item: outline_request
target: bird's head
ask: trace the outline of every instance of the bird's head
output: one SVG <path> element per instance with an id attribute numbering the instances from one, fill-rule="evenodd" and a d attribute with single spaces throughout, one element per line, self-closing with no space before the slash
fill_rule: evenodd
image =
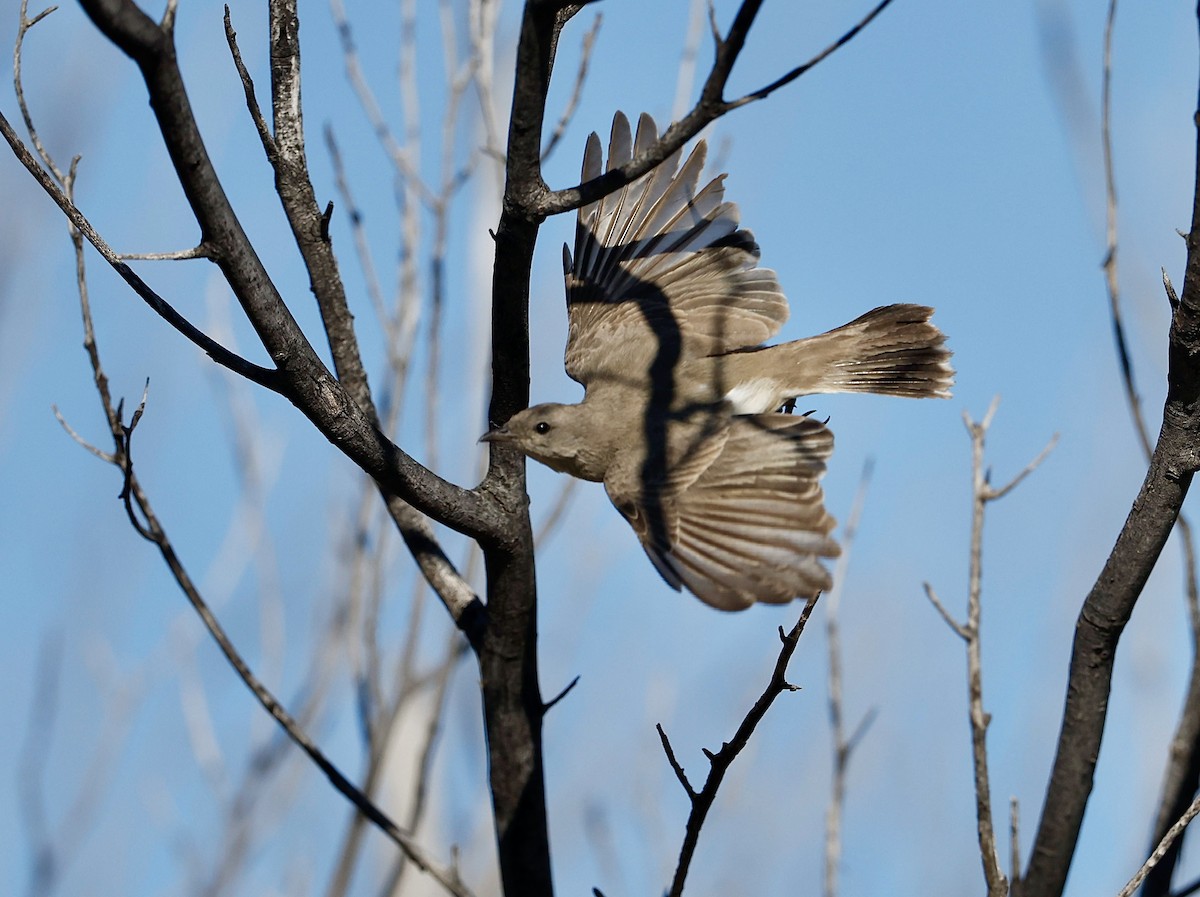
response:
<path id="1" fill-rule="evenodd" d="M 595 424 L 587 408 L 581 405 L 541 404 L 521 411 L 514 415 L 503 425 L 490 430 L 480 441 L 510 446 L 556 470 L 589 480 L 600 480 L 603 476 L 605 466 L 597 452 L 599 448 Z"/>

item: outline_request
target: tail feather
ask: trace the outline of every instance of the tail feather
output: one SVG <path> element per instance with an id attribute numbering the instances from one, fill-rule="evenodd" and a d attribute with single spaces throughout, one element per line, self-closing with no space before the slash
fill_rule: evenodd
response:
<path id="1" fill-rule="evenodd" d="M 875 309 L 824 336 L 837 341 L 833 362 L 825 375 L 827 387 L 843 391 L 862 391 L 911 397 L 949 397 L 955 374 L 949 363 L 952 353 L 945 346 L 945 335 L 929 321 L 934 309 L 919 305 L 899 304 Z"/>
<path id="2" fill-rule="evenodd" d="M 752 381 L 761 383 L 765 373 L 771 382 L 772 400 L 782 397 L 781 402 L 794 396 L 843 392 L 863 392 L 906 397 L 949 397 L 955 374 L 949 363 L 952 352 L 944 346 L 945 336 L 930 320 L 934 309 L 909 303 L 879 307 L 828 333 L 776 346 L 726 355 L 728 382 L 735 384 Z"/>

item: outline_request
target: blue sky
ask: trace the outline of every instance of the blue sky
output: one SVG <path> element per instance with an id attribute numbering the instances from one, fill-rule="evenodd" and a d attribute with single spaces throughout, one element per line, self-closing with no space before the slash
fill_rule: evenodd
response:
<path id="1" fill-rule="evenodd" d="M 1103 10 L 1096 4 L 1044 0 L 991 6 L 899 0 L 849 46 L 789 87 L 716 123 L 709 135 L 743 217 L 793 304 L 783 340 L 823 331 L 889 301 L 929 303 L 955 352 L 955 398 L 937 403 L 854 396 L 812 399 L 838 438 L 825 489 L 834 516 L 846 518 L 866 457 L 876 469 L 841 601 L 847 717 L 879 713 L 852 766 L 844 832 L 843 895 L 978 892 L 962 649 L 921 594 L 926 580 L 958 614 L 964 605 L 970 496 L 969 444 L 960 413 L 979 417 L 1001 395 L 987 454 L 996 482 L 1008 480 L 1057 432 L 1061 443 L 1027 483 L 988 510 L 984 564 L 984 656 L 995 796 L 1021 800 L 1023 853 L 1029 847 L 1056 737 L 1074 618 L 1119 529 L 1144 472 L 1119 387 L 1100 264 L 1104 254 L 1098 116 Z M 152 550 L 130 530 L 116 500 L 117 476 L 66 438 L 49 410 L 55 403 L 79 431 L 99 441 L 103 431 L 80 342 L 69 247 L 61 220 L 13 159 L 0 164 L 0 233 L 9 252 L 0 264 L 0 450 L 5 498 L 0 508 L 1 713 L 11 722 L 0 755 L 0 880 L 24 883 L 30 860 L 16 793 L 39 642 L 54 633 L 63 645 L 57 723 L 42 775 L 51 823 L 66 818 L 118 683 L 138 693 L 119 761 L 109 768 L 94 823 L 65 875 L 63 892 L 175 893 L 212 861 L 222 790 L 204 773 L 180 709 L 193 687 L 207 693 L 220 753 L 233 769 L 270 727 L 197 628 Z M 672 868 L 687 811 L 652 729 L 662 721 L 690 773 L 728 735 L 765 682 L 776 652 L 775 627 L 793 623 L 798 607 L 722 615 L 664 587 L 599 487 L 582 485 L 539 561 L 543 689 L 551 695 L 577 675 L 581 684 L 549 717 L 546 732 L 557 887 L 561 893 L 656 893 Z M 100 345 L 115 392 L 134 401 L 151 378 L 150 407 L 134 441 L 139 471 L 170 532 L 238 642 L 284 697 L 302 687 L 309 643 L 336 588 L 357 483 L 350 468 L 284 402 L 243 389 L 262 441 L 267 496 L 260 502 L 278 569 L 279 602 L 263 597 L 270 580 L 247 559 L 237 473 L 229 447 L 229 382 L 142 305 L 90 255 Z M 1147 415 L 1156 427 L 1164 389 L 1167 312 L 1158 267 L 1181 280 L 1194 165 L 1195 21 L 1185 4 L 1122 7 L 1115 44 L 1114 120 L 1125 309 Z M 26 44 L 26 88 L 48 144 L 61 161 L 82 152 L 79 203 L 112 245 L 131 252 L 185 248 L 196 240 L 156 137 L 135 70 L 68 5 L 37 27 Z M 823 618 L 819 609 L 791 668 L 801 692 L 782 699 L 731 776 L 701 843 L 690 894 L 776 894 L 817 889 L 829 768 Z M 1104 751 L 1068 894 L 1115 893 L 1140 864 L 1190 653 L 1177 551 L 1170 545 L 1122 641 Z M 224 47 L 218 4 L 191 3 L 180 9 L 179 51 L 211 153 L 261 253 L 315 342 L 318 322 Z M 609 0 L 580 110 L 545 173 L 552 187 L 573 184 L 587 131 L 606 131 L 615 109 L 670 119 L 690 6 L 685 0 L 635 5 Z M 485 169 L 452 217 L 437 470 L 470 484 L 486 389 L 478 381 L 496 187 Z M 319 197 L 335 196 L 320 129 L 327 122 L 338 133 L 385 284 L 392 280 L 398 230 L 389 171 L 344 79 L 327 7 L 302 7 L 310 154 Z M 474 673 L 468 663 L 457 674 L 437 774 L 442 801 L 428 844 L 463 843 L 467 879 L 484 893 L 491 863 Z M 312 768 L 294 766 L 298 794 L 255 859 L 242 893 L 282 893 L 295 878 L 322 889 L 345 809 Z M 767 3 L 732 81 L 731 93 L 762 85 L 823 47 L 867 7 Z M 545 225 L 534 270 L 532 399 L 571 402 L 580 394 L 561 369 L 565 322 L 558 249 L 574 225 L 566 216 Z M 160 292 L 205 326 L 237 313 L 207 264 L 190 262 L 139 267 Z M 395 13 L 350 7 L 365 65 L 394 121 Z M 348 772 L 360 768 L 351 690 L 342 676 L 317 736 Z M 434 4 L 419 2 L 421 108 L 433 116 L 444 102 Z M 342 216 L 333 229 L 368 356 L 378 363 L 381 347 Z M 247 60 L 265 91 L 264 13 L 249 6 L 232 11 Z M 564 34 L 550 108 L 565 103 L 590 8 Z M 397 643 L 413 580 L 403 557 L 392 564 L 386 621 Z M 554 503 L 562 478 L 531 466 L 534 520 Z M 517 9 L 502 10 L 496 90 L 503 97 Z M 417 456 L 427 458 L 416 386 L 401 435 Z M 437 169 L 437 128 L 427 127 L 422 166 Z M 16 34 L 16 2 L 4 6 L 0 39 Z M 235 326 L 237 344 L 259 359 L 247 327 Z M 430 652 L 443 638 L 438 619 L 428 625 Z M 1192 850 L 1180 875 L 1198 874 Z"/>

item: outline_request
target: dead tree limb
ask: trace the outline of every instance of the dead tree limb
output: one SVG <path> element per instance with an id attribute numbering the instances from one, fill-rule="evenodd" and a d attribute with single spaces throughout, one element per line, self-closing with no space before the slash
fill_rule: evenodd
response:
<path id="1" fill-rule="evenodd" d="M 1077 621 L 1061 730 L 1037 833 L 1020 893 L 1024 897 L 1058 897 L 1064 888 L 1091 788 L 1104 730 L 1117 644 L 1142 590 L 1172 530 L 1200 460 L 1200 150 L 1198 146 L 1191 227 L 1186 238 L 1187 254 L 1183 291 L 1173 306 L 1168 343 L 1168 387 L 1162 423 L 1144 482 L 1098 578 L 1084 602 Z"/>

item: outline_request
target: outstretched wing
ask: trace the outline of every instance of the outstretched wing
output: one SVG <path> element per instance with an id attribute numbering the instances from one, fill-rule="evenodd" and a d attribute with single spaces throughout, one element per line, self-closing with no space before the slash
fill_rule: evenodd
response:
<path id="1" fill-rule="evenodd" d="M 685 587 L 706 603 L 723 610 L 741 610 L 757 602 L 778 603 L 810 597 L 831 587 L 830 577 L 820 559 L 836 557 L 841 551 L 829 535 L 836 523 L 824 508 L 820 480 L 833 447 L 832 433 L 820 422 L 804 416 L 766 414 L 734 417 L 719 451 L 704 471 L 676 494 L 655 493 L 651 484 L 605 483 L 611 499 L 631 524 L 656 568 L 672 588 Z"/>
<path id="2" fill-rule="evenodd" d="M 680 167 L 678 152 L 641 178 L 579 211 L 573 256 L 564 246 L 569 328 L 565 362 L 568 375 L 585 385 L 599 377 L 645 379 L 652 364 L 758 345 L 778 331 L 789 311 L 773 271 L 757 267 L 759 250 L 750 232 L 739 228 L 737 206 L 723 200 L 723 174 L 697 190 L 707 148 L 701 140 Z M 658 137 L 657 125 L 647 114 L 640 117 L 635 139 L 625 116 L 618 112 L 613 121 L 608 153 L 608 169 L 616 168 L 650 147 Z M 598 136 L 593 133 L 587 142 L 581 175 L 584 182 L 601 175 L 602 153 Z"/>

